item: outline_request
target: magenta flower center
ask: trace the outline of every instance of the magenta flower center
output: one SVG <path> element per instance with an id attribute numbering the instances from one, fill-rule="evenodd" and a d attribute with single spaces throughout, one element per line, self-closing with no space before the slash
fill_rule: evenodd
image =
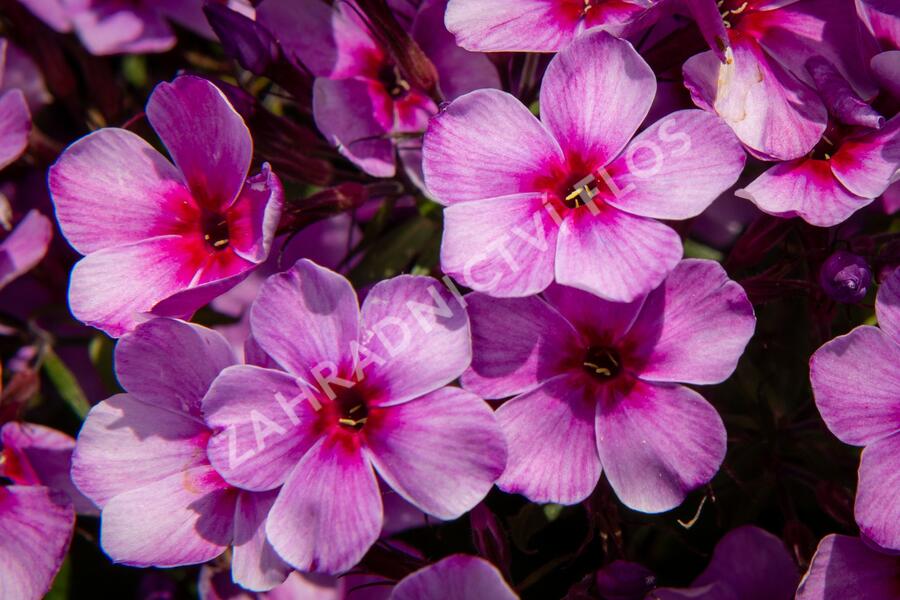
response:
<path id="1" fill-rule="evenodd" d="M 622 361 L 619 352 L 614 348 L 603 346 L 592 346 L 587 349 L 581 365 L 585 371 L 594 378 L 600 381 L 608 381 L 618 376 L 622 370 Z"/>
<path id="2" fill-rule="evenodd" d="M 378 73 L 378 79 L 382 84 L 389 95 L 393 98 L 400 98 L 406 95 L 410 91 L 411 87 L 409 83 L 404 79 L 396 66 L 390 63 L 384 63 Z"/>
<path id="3" fill-rule="evenodd" d="M 201 221 L 201 226 L 204 240 L 208 246 L 214 250 L 224 250 L 229 245 L 229 225 L 226 217 L 220 213 L 204 211 Z"/>
<path id="4" fill-rule="evenodd" d="M 346 429 L 357 431 L 361 430 L 367 421 L 369 413 L 365 399 L 361 393 L 354 388 L 349 388 L 338 393 L 334 401 L 335 402 L 337 421 L 340 426 Z"/>

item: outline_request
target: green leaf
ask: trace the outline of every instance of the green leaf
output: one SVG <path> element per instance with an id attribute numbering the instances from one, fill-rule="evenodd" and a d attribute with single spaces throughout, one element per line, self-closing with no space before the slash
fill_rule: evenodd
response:
<path id="1" fill-rule="evenodd" d="M 52 587 L 44 597 L 44 600 L 67 600 L 70 596 L 71 564 L 70 556 L 66 556 L 54 580 Z"/>
<path id="2" fill-rule="evenodd" d="M 722 261 L 724 257 L 723 253 L 713 248 L 690 239 L 684 239 L 684 258 L 693 258 L 708 259 L 720 262 Z"/>
<path id="3" fill-rule="evenodd" d="M 420 216 L 408 220 L 386 233 L 370 247 L 361 261 L 350 273 L 351 280 L 357 287 L 395 276 L 409 269 L 415 258 L 423 252 L 429 244 L 440 237 L 437 224 L 428 218 Z"/>
<path id="4" fill-rule="evenodd" d="M 44 372 L 62 398 L 75 414 L 83 420 L 87 415 L 91 407 L 80 385 L 72 372 L 52 349 L 48 347 L 45 351 L 42 368 Z"/>

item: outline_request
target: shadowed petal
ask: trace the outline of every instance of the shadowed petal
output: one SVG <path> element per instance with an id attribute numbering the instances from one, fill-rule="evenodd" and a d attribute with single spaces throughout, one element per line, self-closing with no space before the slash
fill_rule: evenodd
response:
<path id="1" fill-rule="evenodd" d="M 479 599 L 502 600 L 517 600 L 518 596 L 510 587 L 496 567 L 482 558 L 457 554 L 412 573 L 398 583 L 391 594 L 391 600 L 474 600 Z"/>
<path id="2" fill-rule="evenodd" d="M 858 538 L 832 534 L 822 539 L 811 562 L 809 570 L 803 579 L 797 591 L 796 600 L 841 600 L 851 598 L 862 600 L 880 600 L 900 596 L 900 583 L 897 578 L 897 561 L 896 557 L 875 551 Z"/>
<path id="3" fill-rule="evenodd" d="M 260 493 L 243 492 L 238 496 L 235 516 L 232 564 L 232 576 L 235 582 L 245 589 L 256 591 L 268 591 L 282 584 L 292 570 L 275 552 L 266 538 L 265 531 L 266 518 L 277 495 L 276 491 Z"/>
<path id="4" fill-rule="evenodd" d="M 831 167 L 836 178 L 851 192 L 867 198 L 874 198 L 883 194 L 900 169 L 900 116 L 896 116 L 887 122 L 882 129 L 845 139 L 831 160 Z"/>
<path id="5" fill-rule="evenodd" d="M 32 208 L 0 245 L 0 289 L 38 264 L 46 253 L 53 231 L 52 221 L 36 210 Z"/>
<path id="6" fill-rule="evenodd" d="M 31 131 L 31 117 L 25 97 L 21 90 L 13 89 L 0 95 L 0 170 L 13 162 L 27 150 L 29 135 Z"/>

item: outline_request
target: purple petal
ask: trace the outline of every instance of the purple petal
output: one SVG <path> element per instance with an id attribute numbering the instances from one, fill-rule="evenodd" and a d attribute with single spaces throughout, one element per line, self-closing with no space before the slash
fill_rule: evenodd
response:
<path id="1" fill-rule="evenodd" d="M 461 301 L 454 297 L 441 282 L 429 277 L 418 277 L 402 275 L 376 284 L 367 295 L 361 309 L 362 345 L 378 357 L 373 364 L 366 366 L 359 364 L 356 369 L 357 381 L 365 377 L 367 383 L 378 390 L 379 397 L 373 400 L 382 406 L 402 403 L 437 389 L 457 379 L 470 364 L 472 355 L 469 320 Z"/>
<path id="2" fill-rule="evenodd" d="M 352 345 L 359 341 L 359 309 L 356 294 L 350 283 L 342 276 L 302 258 L 290 270 L 270 277 L 265 283 L 251 309 L 251 325 L 254 337 L 263 350 L 290 372 L 299 375 L 309 382 L 315 381 L 312 369 L 323 361 L 328 361 L 339 367 L 349 360 Z"/>
<path id="3" fill-rule="evenodd" d="M 43 597 L 48 590 L 67 553 L 75 521 L 75 514 L 71 504 L 64 493 L 39 486 L 14 486 L 0 487 L 0 538 L 4 539 L 0 547 L 0 597 L 10 600 L 31 600 Z"/>
<path id="4" fill-rule="evenodd" d="M 276 491 L 261 493 L 244 492 L 238 496 L 235 517 L 232 562 L 232 577 L 236 583 L 247 590 L 260 591 L 268 591 L 282 584 L 292 570 L 275 552 L 267 540 L 265 533 L 266 518 L 277 495 Z"/>
<path id="5" fill-rule="evenodd" d="M 767 58 L 754 40 L 738 33 L 731 33 L 732 62 L 722 65 L 711 51 L 689 58 L 683 67 L 685 82 L 696 105 L 712 110 L 721 116 L 754 155 L 769 160 L 787 160 L 796 158 L 810 151 L 824 132 L 827 119 L 827 111 L 819 99 L 810 89 L 787 73 L 778 63 Z"/>
<path id="6" fill-rule="evenodd" d="M 587 498 L 597 485 L 601 471 L 601 464 L 597 452 L 594 431 L 595 400 L 577 378 L 563 375 L 549 380 L 536 389 L 509 400 L 497 410 L 496 417 L 507 439 L 508 457 L 506 470 L 497 483 L 499 488 L 509 493 L 520 493 L 533 502 L 574 504 Z"/>
<path id="7" fill-rule="evenodd" d="M 567 349 L 577 345 L 577 333 L 556 310 L 537 297 L 502 299 L 476 293 L 465 296 L 472 327 L 473 360 L 471 367 L 462 375 L 462 384 L 466 388 L 488 399 L 507 397 L 529 391 L 563 371 L 567 357 Z"/>
<path id="8" fill-rule="evenodd" d="M 884 548 L 895 551 L 900 551 L 900 500 L 897 496 L 897 490 L 900 485 L 900 431 L 869 445 L 863 451 L 859 469 L 859 479 L 855 507 L 855 516 L 861 532 L 867 538 Z M 900 421 L 895 418 L 895 428 Z"/>
<path id="9" fill-rule="evenodd" d="M 723 18 L 718 4 L 713 0 L 686 0 L 685 4 L 709 47 L 721 63 L 726 63 L 727 59 L 725 51 L 730 46 L 730 42 Z"/>
<path id="10" fill-rule="evenodd" d="M 848 138 L 842 142 L 841 146 L 831 159 L 831 167 L 836 178 L 851 192 L 867 198 L 874 198 L 883 194 L 897 174 L 900 164 L 900 116 L 895 116 L 879 130 Z"/>
<path id="11" fill-rule="evenodd" d="M 883 88 L 896 99 L 900 99 L 900 50 L 890 50 L 879 54 L 873 57 L 870 62 L 871 70 Z"/>
<path id="12" fill-rule="evenodd" d="M 404 498 L 425 512 L 445 520 L 455 519 L 470 510 L 484 498 L 502 472 L 506 463 L 506 444 L 492 410 L 481 398 L 463 390 L 446 387 L 406 403 L 371 412 L 364 430 L 368 456 L 381 477 Z"/>
<path id="13" fill-rule="evenodd" d="M 831 340 L 816 351 L 810 361 L 810 378 L 817 406 L 828 428 L 845 443 L 860 445 L 868 444 L 900 430 L 900 375 L 896 367 L 900 362 L 900 347 L 883 332 L 871 326 L 861 326 L 849 333 Z"/>
<path id="14" fill-rule="evenodd" d="M 649 384 L 634 379 L 624 385 L 604 389 L 605 396 L 597 407 L 596 436 L 600 459 L 609 481 L 618 498 L 628 507 L 641 512 L 656 513 L 673 509 L 683 501 L 688 492 L 710 481 L 724 459 L 726 447 L 726 430 L 716 410 L 699 393 L 679 385 Z"/>
<path id="15" fill-rule="evenodd" d="M 63 5 L 61 0 L 19 0 L 25 6 L 35 15 L 55 30 L 61 33 L 65 33 L 72 30 L 69 13 Z"/>
<path id="16" fill-rule="evenodd" d="M 92 54 L 101 55 L 128 53 L 162 52 L 171 48 L 176 42 L 175 36 L 163 18 L 151 7 L 143 7 L 139 5 L 121 6 L 114 3 L 92 3 L 82 7 L 70 7 L 70 16 L 81 41 Z"/>
<path id="17" fill-rule="evenodd" d="M 896 344 L 900 345 L 900 269 L 898 269 L 883 280 L 876 299 L 876 314 L 880 328 L 889 335 Z"/>
<path id="18" fill-rule="evenodd" d="M 707 260 L 683 260 L 673 271 L 662 286 L 650 293 L 627 337 L 642 364 L 634 370 L 637 375 L 645 380 L 709 384 L 720 383 L 729 377 L 753 334 L 756 321 L 751 303 L 742 287 L 730 279 L 720 264 Z"/>
<path id="19" fill-rule="evenodd" d="M 14 89 L 0 95 L 0 170 L 16 160 L 24 153 L 28 146 L 28 141 L 31 130 L 31 117 L 24 94 L 21 90 Z"/>
<path id="20" fill-rule="evenodd" d="M 158 318 L 141 324 L 135 330 L 121 338 L 115 349 L 115 364 L 117 377 L 122 387 L 145 403 L 175 411 L 199 417 L 201 400 L 220 371 L 237 362 L 230 344 L 216 331 L 191 323 L 165 318 Z M 166 369 L 148 368 L 148 365 L 166 365 Z"/>
<path id="21" fill-rule="evenodd" d="M 852 598 L 858 598 L 862 600 L 879 600 L 897 597 L 900 593 L 900 584 L 897 579 L 897 561 L 896 557 L 880 553 L 870 548 L 858 538 L 832 534 L 822 539 L 811 562 L 809 570 L 802 581 L 796 595 L 796 600 L 842 600 Z"/>
<path id="22" fill-rule="evenodd" d="M 641 297 L 631 303 L 610 302 L 602 299 L 593 294 L 575 288 L 553 284 L 543 293 L 550 305 L 557 309 L 582 337 L 588 339 L 602 339 L 611 344 L 620 340 L 630 329 L 642 306 L 645 298 Z"/>
<path id="23" fill-rule="evenodd" d="M 873 199 L 856 195 L 843 186 L 833 173 L 830 160 L 805 158 L 778 164 L 770 168 L 743 189 L 735 191 L 735 195 L 749 200 L 766 213 L 787 218 L 799 216 L 812 225 L 828 227 L 840 224 L 861 208 L 871 203 Z"/>
<path id="24" fill-rule="evenodd" d="M 261 263 L 269 254 L 281 216 L 284 197 L 284 192 L 280 181 L 271 169 L 268 163 L 264 163 L 260 173 L 249 178 L 229 211 L 233 216 L 229 226 L 229 244 L 238 256 L 254 263 Z"/>
<path id="25" fill-rule="evenodd" d="M 445 20 L 447 29 L 455 35 L 457 43 L 468 50 L 481 52 L 502 51 L 554 52 L 560 50 L 574 37 L 578 23 L 578 18 L 568 18 L 559 3 L 551 0 L 523 0 L 513 3 L 486 4 L 478 0 L 449 0 Z"/>
<path id="26" fill-rule="evenodd" d="M 279 555 L 298 570 L 315 572 L 340 573 L 354 566 L 377 539 L 382 527 L 382 504 L 377 482 L 372 467 L 352 441 L 340 437 L 324 438 L 311 448 L 296 467 L 280 492 L 267 520 L 267 536 Z"/>
<path id="27" fill-rule="evenodd" d="M 0 289 L 16 278 L 30 270 L 39 263 L 46 253 L 53 233 L 53 227 L 51 221 L 37 210 L 31 209 L 0 245 Z"/>
<path id="28" fill-rule="evenodd" d="M 232 542 L 235 505 L 238 492 L 226 484 L 209 465 L 186 468 L 165 478 L 114 496 L 106 503 L 101 514 L 101 546 L 114 562 L 140 567 L 171 567 L 203 563 L 220 555 Z"/>
<path id="29" fill-rule="evenodd" d="M 596 31 L 579 37 L 551 61 L 544 76 L 540 94 L 541 118 L 568 156 L 578 157 L 591 170 L 603 166 L 622 151 L 648 113 L 656 91 L 656 79 L 652 70 L 628 42 L 613 37 L 606 32 Z"/>
<path id="30" fill-rule="evenodd" d="M 820 56 L 815 56 L 807 60 L 805 67 L 830 113 L 843 123 L 849 125 L 855 125 L 877 129 L 883 126 L 885 119 L 867 103 L 860 99 L 850 85 L 830 62 Z"/>
<path id="31" fill-rule="evenodd" d="M 605 168 L 622 193 L 613 195 L 607 199 L 609 204 L 635 215 L 665 219 L 684 219 L 696 216 L 706 209 L 722 193 L 735 183 L 743 168 L 746 156 L 734 133 L 716 116 L 697 110 L 684 110 L 672 113 L 645 130 L 630 143 L 621 156 Z"/>
<path id="32" fill-rule="evenodd" d="M 552 282 L 558 237 L 558 215 L 549 209 L 543 194 L 531 193 L 453 204 L 444 210 L 444 232 L 441 248 L 441 263 L 444 271 L 472 289 L 498 296 L 525 296 L 540 292 Z"/>
<path id="33" fill-rule="evenodd" d="M 480 599 L 503 600 L 518 600 L 518 595 L 512 590 L 496 567 L 482 558 L 458 554 L 448 557 L 434 564 L 412 573 L 399 582 L 391 595 L 392 600 L 471 600 Z"/>
<path id="34" fill-rule="evenodd" d="M 460 202 L 513 195 L 518 193 L 539 191 L 539 182 L 560 169 L 564 159 L 562 152 L 548 130 L 512 95 L 496 90 L 479 90 L 460 97 L 431 119 L 423 141 L 423 166 L 426 183 L 432 195 L 443 204 L 448 205 Z"/>
<path id="35" fill-rule="evenodd" d="M 183 175 L 194 197 L 200 205 L 210 209 L 222 210 L 230 206 L 237 197 L 247 176 L 253 151 L 253 145 L 248 128 L 222 92 L 208 80 L 193 76 L 179 76 L 170 83 L 164 82 L 156 86 L 146 106 L 147 117 Z"/>
<path id="36" fill-rule="evenodd" d="M 192 202 L 179 173 L 174 166 L 145 141 L 130 131 L 113 128 L 104 128 L 80 139 L 67 148 L 50 170 L 48 181 L 61 230 L 71 245 L 82 254 L 138 241 L 145 238 L 176 233 L 181 223 L 189 218 L 182 205 Z"/>
<path id="37" fill-rule="evenodd" d="M 320 433 L 315 427 L 317 409 L 322 408 L 317 400 L 309 400 L 303 394 L 302 384 L 293 377 L 283 372 L 246 365 L 225 369 L 216 380 L 203 401 L 203 412 L 207 423 L 214 432 L 207 449 L 210 462 L 229 483 L 244 489 L 258 491 L 273 489 L 284 482 L 296 464 L 315 442 Z"/>
<path id="38" fill-rule="evenodd" d="M 207 464 L 205 449 L 209 434 L 207 428 L 200 422 L 187 415 L 140 402 L 130 394 L 118 394 L 93 407 L 83 425 L 72 458 L 72 479 L 80 491 L 102 508 L 115 496 Z"/>
<path id="39" fill-rule="evenodd" d="M 655 220 L 634 216 L 612 207 L 604 206 L 598 215 L 592 215 L 589 207 L 577 208 L 566 217 L 561 226 L 557 244 L 556 279 L 558 283 L 588 291 L 604 299 L 617 302 L 630 302 L 659 285 L 681 258 L 683 250 L 679 235 L 669 227 Z"/>
<path id="40" fill-rule="evenodd" d="M 317 126 L 327 140 L 339 150 L 342 155 L 373 177 L 393 177 L 396 169 L 393 143 L 387 134 L 392 128 L 386 128 L 383 117 L 379 120 L 379 115 L 393 114 L 392 100 L 382 89 L 380 94 L 371 88 L 374 84 L 366 80 L 358 78 L 336 80 L 323 78 L 315 80 L 313 100 L 315 121 Z"/>

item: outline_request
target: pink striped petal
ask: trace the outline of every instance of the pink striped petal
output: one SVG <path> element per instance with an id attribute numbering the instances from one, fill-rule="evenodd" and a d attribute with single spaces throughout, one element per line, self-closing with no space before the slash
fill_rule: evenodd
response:
<path id="1" fill-rule="evenodd" d="M 35 209 L 31 209 L 0 245 L 0 289 L 10 282 L 31 269 L 38 264 L 45 255 L 53 233 L 53 227 L 51 221 Z"/>
<path id="2" fill-rule="evenodd" d="M 896 179 L 900 170 L 900 116 L 895 116 L 887 122 L 882 129 L 846 139 L 842 142 L 840 147 L 831 160 L 831 167 L 836 178 L 852 193 L 869 198 L 874 198 L 883 194 L 892 181 Z"/>
<path id="3" fill-rule="evenodd" d="M 503 600 L 518 600 L 518 595 L 512 590 L 496 567 L 482 558 L 457 554 L 447 557 L 436 563 L 419 570 L 407 576 L 396 585 L 391 595 L 391 600 L 474 600 L 478 599 Z"/>
<path id="4" fill-rule="evenodd" d="M 878 293 L 876 300 L 876 313 L 880 329 L 889 335 L 896 344 L 900 345 L 900 269 L 896 269 L 893 273 L 884 279 Z"/>
<path id="5" fill-rule="evenodd" d="M 866 447 L 862 454 L 859 470 L 859 480 L 855 505 L 855 516 L 861 532 L 867 538 L 884 548 L 894 551 L 900 551 L 900 500 L 896 492 L 900 483 L 900 430 L 889 437 L 877 441 Z M 895 425 L 900 423 L 895 419 Z"/>
<path id="6" fill-rule="evenodd" d="M 580 15 L 572 10 L 567 11 L 564 3 L 553 0 L 521 0 L 515 3 L 502 3 L 495 5 L 488 5 L 478 0 L 449 0 L 445 20 L 448 30 L 454 34 L 459 45 L 468 50 L 483 52 L 497 51 L 514 52 L 519 51 L 542 52 L 555 52 L 564 47 L 575 35 Z"/>
<path id="7" fill-rule="evenodd" d="M 15 161 L 24 153 L 28 146 L 28 140 L 31 130 L 31 117 L 25 97 L 21 90 L 15 89 L 0 94 L 0 170 Z"/>
<path id="8" fill-rule="evenodd" d="M 275 552 L 265 535 L 265 522 L 277 494 L 276 490 L 262 493 L 243 492 L 238 496 L 235 515 L 232 561 L 232 576 L 234 581 L 244 589 L 255 591 L 268 591 L 282 584 L 292 570 Z"/>
<path id="9" fill-rule="evenodd" d="M 858 538 L 841 535 L 831 534 L 822 539 L 813 557 L 808 571 L 801 582 L 796 594 L 796 600 L 840 600 L 854 598 L 861 600 L 880 600 L 900 596 L 900 583 L 897 578 L 897 558 L 874 550 Z"/>

